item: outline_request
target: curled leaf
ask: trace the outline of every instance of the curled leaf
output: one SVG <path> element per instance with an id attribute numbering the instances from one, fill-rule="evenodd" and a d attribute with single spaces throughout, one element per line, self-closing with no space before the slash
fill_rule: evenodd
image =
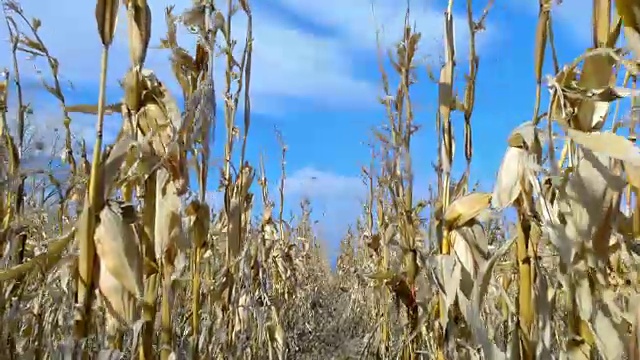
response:
<path id="1" fill-rule="evenodd" d="M 444 217 L 445 225 L 450 228 L 455 228 L 463 225 L 480 214 L 484 210 L 488 208 L 491 200 L 491 194 L 487 193 L 474 192 L 457 199 L 447 207 Z"/>

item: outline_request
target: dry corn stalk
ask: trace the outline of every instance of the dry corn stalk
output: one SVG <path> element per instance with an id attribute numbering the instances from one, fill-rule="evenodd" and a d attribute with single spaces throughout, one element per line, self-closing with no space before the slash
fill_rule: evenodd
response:
<path id="1" fill-rule="evenodd" d="M 113 39 L 117 22 L 117 14 L 118 0 L 98 0 L 96 6 L 96 17 L 98 30 L 103 46 L 101 62 L 101 71 L 98 110 L 98 118 L 96 124 L 96 136 L 88 195 L 85 206 L 78 234 L 79 247 L 80 253 L 77 298 L 79 308 L 75 315 L 75 337 L 78 341 L 87 335 L 87 322 L 89 315 L 93 285 L 92 273 L 94 268 L 95 254 L 93 240 L 95 229 L 95 217 L 101 210 L 104 205 L 105 184 L 102 171 L 102 145 L 106 82 L 109 47 Z"/>

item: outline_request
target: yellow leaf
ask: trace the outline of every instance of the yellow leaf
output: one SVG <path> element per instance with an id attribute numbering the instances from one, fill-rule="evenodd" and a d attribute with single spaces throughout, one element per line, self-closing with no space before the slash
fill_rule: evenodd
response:
<path id="1" fill-rule="evenodd" d="M 480 212 L 488 208 L 489 207 L 492 195 L 488 193 L 484 193 L 474 192 L 455 200 L 454 202 L 447 207 L 444 217 L 445 225 L 450 228 L 455 228 L 463 225 L 480 214 Z"/>
<path id="2" fill-rule="evenodd" d="M 573 141 L 592 151 L 604 154 L 612 158 L 620 160 L 636 166 L 640 166 L 640 149 L 627 139 L 611 132 L 594 132 L 588 133 L 573 129 L 568 129 L 568 135 Z"/>

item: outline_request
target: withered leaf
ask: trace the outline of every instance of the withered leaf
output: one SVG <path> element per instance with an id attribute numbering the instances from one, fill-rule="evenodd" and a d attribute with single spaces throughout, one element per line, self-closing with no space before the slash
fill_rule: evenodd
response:
<path id="1" fill-rule="evenodd" d="M 588 133 L 573 129 L 568 129 L 568 135 L 577 143 L 595 152 L 599 152 L 608 156 L 628 163 L 636 166 L 640 166 L 640 149 L 627 139 L 619 135 L 609 132 L 594 132 Z"/>

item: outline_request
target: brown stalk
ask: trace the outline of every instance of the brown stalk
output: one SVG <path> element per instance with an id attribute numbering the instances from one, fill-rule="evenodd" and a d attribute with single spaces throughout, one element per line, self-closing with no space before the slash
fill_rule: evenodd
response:
<path id="1" fill-rule="evenodd" d="M 281 150 L 280 166 L 281 170 L 281 174 L 279 186 L 278 190 L 279 192 L 278 218 L 279 222 L 280 240 L 284 243 L 290 240 L 284 238 L 284 220 L 283 216 L 284 210 L 285 193 L 286 171 L 286 157 L 287 147 L 283 140 L 281 132 L 276 129 L 276 136 L 280 146 Z"/>
<path id="2" fill-rule="evenodd" d="M 88 322 L 90 315 L 93 287 L 93 276 L 96 256 L 93 238 L 96 226 L 96 216 L 102 208 L 104 200 L 102 172 L 101 166 L 105 100 L 109 47 L 112 41 L 115 30 L 118 2 L 114 0 L 98 0 L 95 13 L 98 26 L 98 31 L 102 41 L 103 48 L 100 66 L 101 70 L 98 107 L 98 116 L 96 124 L 96 140 L 94 147 L 92 166 L 88 189 L 88 196 L 85 202 L 87 206 L 82 231 L 78 238 L 79 246 L 79 272 L 77 294 L 77 301 L 79 308 L 75 315 L 74 332 L 75 338 L 78 342 L 88 335 Z"/>
<path id="3" fill-rule="evenodd" d="M 450 195 L 451 181 L 450 174 L 453 161 L 453 132 L 451 124 L 451 116 L 453 101 L 453 79 L 455 64 L 454 42 L 453 31 L 453 0 L 449 0 L 445 16 L 445 32 L 444 36 L 445 56 L 445 62 L 441 68 L 439 84 L 439 111 L 438 115 L 441 126 L 441 137 L 442 141 L 439 145 L 440 149 L 439 154 L 439 162 L 442 179 L 441 193 L 439 195 L 439 205 L 443 215 L 450 202 Z M 439 219 L 437 227 L 437 234 L 440 246 L 440 253 L 447 256 L 451 251 L 450 237 L 442 219 Z M 438 346 L 437 357 L 440 360 L 445 360 L 444 348 L 445 349 L 444 329 L 439 326 L 436 333 Z M 445 318 L 446 307 L 443 295 L 440 295 L 439 310 L 441 319 Z"/>
<path id="4" fill-rule="evenodd" d="M 24 195 L 24 182 L 25 178 L 20 173 L 20 165 L 23 155 L 25 128 L 25 113 L 27 109 L 24 104 L 22 86 L 20 79 L 20 70 L 17 57 L 18 47 L 20 43 L 20 35 L 16 24 L 7 12 L 7 7 L 5 4 L 4 8 L 5 20 L 10 38 L 14 77 L 14 82 L 17 99 L 17 129 L 18 141 L 16 143 L 8 128 L 8 124 L 3 123 L 4 140 L 7 147 L 12 150 L 10 152 L 10 163 L 9 170 L 12 177 L 18 179 L 18 185 L 17 190 L 14 195 L 13 191 L 9 192 L 8 203 L 14 203 L 12 208 L 8 213 L 10 216 L 3 218 L 3 230 L 7 230 L 15 218 L 19 221 L 22 212 Z M 26 242 L 26 234 L 22 234 L 15 240 L 19 242 L 18 253 L 13 256 L 15 265 L 23 262 Z M 19 288 L 15 285 L 14 289 Z"/>
<path id="5" fill-rule="evenodd" d="M 212 121 L 207 124 L 202 135 L 201 144 L 202 147 L 200 157 L 199 171 L 200 203 L 206 205 L 206 198 L 209 170 L 210 148 L 210 135 L 215 128 L 216 116 L 216 106 L 214 72 L 214 54 L 212 50 L 208 50 L 209 55 L 208 60 L 207 71 L 203 71 L 200 86 L 202 87 L 211 86 L 212 114 L 205 115 L 211 117 Z M 203 249 L 205 245 L 208 234 L 209 224 L 209 206 L 203 209 L 207 214 L 198 213 L 199 221 L 206 222 L 204 230 L 196 234 L 196 240 L 193 246 L 193 266 L 192 289 L 193 293 L 192 306 L 192 326 L 193 330 L 192 337 L 192 343 L 197 350 L 200 333 L 199 315 L 201 306 L 200 293 L 200 265 Z M 204 15 L 205 19 L 205 27 L 206 37 L 204 40 L 208 45 L 208 49 L 215 49 L 216 33 L 215 27 L 212 23 L 215 9 L 211 6 L 206 6 Z M 198 358 L 198 351 L 194 351 L 194 359 Z M 208 85 L 202 85 L 208 83 Z"/>
<path id="6" fill-rule="evenodd" d="M 19 40 L 18 30 L 16 25 L 12 21 L 13 27 L 9 26 L 9 22 L 7 20 L 7 26 L 10 36 L 13 40 L 11 46 L 12 58 L 14 73 L 14 79 L 16 90 L 16 94 L 18 103 L 17 116 L 18 121 L 17 126 L 18 144 L 15 145 L 18 149 L 18 164 L 15 165 L 19 167 L 19 163 L 23 156 L 24 147 L 25 127 L 26 108 L 24 103 L 22 87 L 20 79 L 20 72 L 17 55 Z M 22 211 L 24 192 L 24 177 L 19 180 L 18 190 L 16 194 L 16 202 L 15 206 L 18 217 Z M 21 241 L 19 261 L 22 262 L 24 255 L 24 237 Z"/>
<path id="7" fill-rule="evenodd" d="M 388 121 L 386 133 L 377 132 L 376 135 L 383 144 L 384 152 L 382 162 L 385 169 L 385 179 L 381 184 L 386 190 L 391 202 L 394 219 L 397 223 L 398 235 L 402 242 L 402 276 L 396 276 L 391 280 L 385 282 L 389 289 L 404 303 L 409 325 L 405 330 L 405 337 L 418 330 L 419 325 L 415 295 L 416 289 L 416 282 L 419 272 L 416 239 L 418 222 L 413 202 L 413 174 L 411 154 L 411 138 L 418 128 L 413 122 L 414 118 L 410 88 L 415 83 L 414 60 L 421 35 L 414 32 L 409 23 L 410 9 L 406 9 L 402 42 L 397 45 L 395 56 L 389 55 L 392 66 L 399 77 L 399 83 L 394 94 L 390 91 L 388 78 L 381 58 L 379 57 L 379 67 L 386 98 L 382 101 L 385 107 Z M 421 342 L 421 337 L 413 337 L 402 348 L 403 359 L 414 359 Z M 381 327 L 383 337 L 386 332 L 384 323 Z M 386 267 L 384 259 L 379 266 Z M 379 231 L 384 232 L 382 226 Z M 383 239 L 384 243 L 390 239 Z M 380 314 L 384 320 L 384 313 Z"/>
<path id="8" fill-rule="evenodd" d="M 535 42 L 535 54 L 534 52 L 535 66 L 534 71 L 536 82 L 536 97 L 533 114 L 532 121 L 534 124 L 538 124 L 539 119 L 538 115 L 540 106 L 542 86 L 542 70 L 544 63 L 546 47 L 548 35 L 550 13 L 552 4 L 551 0 L 539 0 L 539 11 Z"/>
<path id="9" fill-rule="evenodd" d="M 535 345 L 533 341 L 533 326 L 535 317 L 534 298 L 534 293 L 535 275 L 533 262 L 535 261 L 535 251 L 531 237 L 531 225 L 527 213 L 522 201 L 516 204 L 518 215 L 517 226 L 518 236 L 516 244 L 516 254 L 519 278 L 518 286 L 518 319 L 520 340 L 520 348 L 522 359 L 535 359 Z"/>
<path id="10" fill-rule="evenodd" d="M 141 333 L 141 339 L 138 350 L 138 356 L 140 360 L 148 360 L 154 358 L 153 341 L 155 331 L 154 326 L 157 309 L 157 299 L 158 289 L 161 283 L 161 275 L 157 267 L 155 250 L 154 249 L 155 230 L 156 208 L 156 190 L 157 174 L 153 171 L 144 183 L 144 201 L 142 209 L 142 229 L 141 234 L 143 247 L 142 251 L 144 260 L 153 266 L 153 270 L 146 273 L 144 282 L 145 290 L 144 301 L 142 309 L 142 319 L 143 323 Z"/>
<path id="11" fill-rule="evenodd" d="M 250 166 L 245 162 L 239 164 L 238 179 L 239 185 L 234 194 L 231 172 L 231 160 L 233 152 L 235 134 L 238 130 L 235 121 L 241 91 L 246 85 L 244 105 L 245 110 L 243 143 L 241 153 L 241 161 L 244 161 L 246 144 L 250 123 L 249 81 L 252 46 L 252 23 L 251 12 L 248 1 L 240 1 L 240 6 L 248 18 L 247 39 L 241 60 L 237 61 L 232 53 L 233 45 L 231 21 L 234 13 L 234 0 L 227 0 L 227 16 L 220 27 L 224 35 L 226 48 L 225 55 L 226 62 L 224 95 L 227 100 L 224 107 L 225 125 L 227 133 L 224 154 L 223 182 L 225 187 L 225 200 L 224 213 L 229 223 L 238 230 L 228 235 L 225 253 L 225 268 L 229 270 L 232 277 L 236 277 L 238 264 L 234 261 L 245 242 L 246 225 L 243 219 L 245 211 L 245 195 L 247 190 L 243 188 L 252 182 L 253 172 Z M 226 316 L 232 301 L 235 289 L 235 281 L 232 281 L 226 292 L 226 303 L 223 307 L 225 316 L 229 319 L 227 325 L 228 342 L 227 346 L 233 347 L 234 322 L 232 316 Z M 235 81 L 238 87 L 232 92 L 232 85 Z M 236 209 L 231 209 L 234 202 Z M 238 79 L 233 79 L 236 74 Z"/>

